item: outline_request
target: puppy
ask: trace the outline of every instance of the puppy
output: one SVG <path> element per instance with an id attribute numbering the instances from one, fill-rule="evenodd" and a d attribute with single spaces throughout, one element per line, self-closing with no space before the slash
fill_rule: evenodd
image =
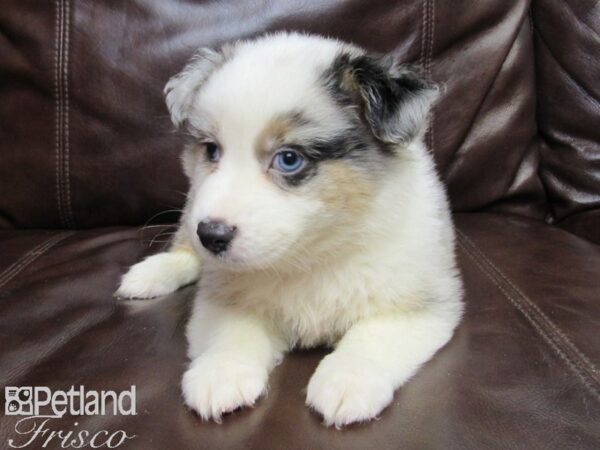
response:
<path id="1" fill-rule="evenodd" d="M 199 285 L 187 331 L 191 363 L 182 380 L 184 401 L 204 419 L 219 422 L 223 414 L 255 403 L 267 390 L 269 373 L 290 349 L 327 345 L 335 349 L 321 361 L 307 386 L 306 402 L 330 425 L 342 426 L 375 418 L 392 400 L 394 391 L 404 383 L 449 340 L 462 315 L 462 288 L 455 262 L 453 227 L 445 192 L 434 170 L 434 164 L 422 140 L 427 114 L 437 94 L 436 88 L 390 57 L 376 56 L 337 40 L 301 34 L 278 33 L 228 45 L 216 51 L 203 48 L 166 86 L 166 102 L 174 123 L 192 137 L 183 154 L 183 165 L 191 186 L 177 234 L 169 251 L 155 255 L 133 266 L 122 280 L 117 294 L 124 297 L 151 297 L 164 295 L 199 279 Z"/>

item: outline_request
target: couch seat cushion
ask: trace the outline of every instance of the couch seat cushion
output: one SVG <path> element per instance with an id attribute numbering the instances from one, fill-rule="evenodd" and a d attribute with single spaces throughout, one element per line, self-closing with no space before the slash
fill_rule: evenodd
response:
<path id="1" fill-rule="evenodd" d="M 67 416 L 47 422 L 48 428 L 59 430 L 124 431 L 137 436 L 119 448 L 165 449 L 214 448 L 439 449 L 458 448 L 598 448 L 600 433 L 600 343 L 598 336 L 600 321 L 600 247 L 560 230 L 532 220 L 491 214 L 457 214 L 459 261 L 466 285 L 466 315 L 453 340 L 396 393 L 393 403 L 376 422 L 339 431 L 321 426 L 319 418 L 304 406 L 304 387 L 326 349 L 291 353 L 271 375 L 269 395 L 253 409 L 239 411 L 226 417 L 222 425 L 204 423 L 183 407 L 178 384 L 186 365 L 184 329 L 195 286 L 189 286 L 168 297 L 145 301 L 120 301 L 111 296 L 124 269 L 147 254 L 159 251 L 164 244 L 148 245 L 153 235 L 164 229 L 111 228 L 82 231 L 0 231 L 0 386 L 45 386 L 66 391 L 72 385 L 99 390 L 122 390 L 136 385 L 137 416 Z M 25 437 L 14 432 L 18 416 L 3 416 L 0 422 L 0 442 L 23 442 Z"/>

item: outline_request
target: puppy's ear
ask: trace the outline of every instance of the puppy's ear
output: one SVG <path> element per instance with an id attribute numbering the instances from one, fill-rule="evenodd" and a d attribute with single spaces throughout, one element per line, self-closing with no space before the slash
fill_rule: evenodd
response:
<path id="1" fill-rule="evenodd" d="M 166 102 L 168 108 L 173 122 L 179 128 L 188 118 L 196 95 L 201 86 L 218 67 L 222 65 L 226 58 L 226 51 L 217 51 L 207 48 L 201 48 L 190 60 L 182 71 L 170 79 L 165 86 Z"/>
<path id="2" fill-rule="evenodd" d="M 329 85 L 337 89 L 341 99 L 359 106 L 364 119 L 376 138 L 385 143 L 394 144 L 408 144 L 424 130 L 427 116 L 438 95 L 438 89 L 434 84 L 422 78 L 411 68 L 399 64 L 391 57 L 364 55 L 353 55 L 345 52 L 336 58 L 328 73 Z"/>

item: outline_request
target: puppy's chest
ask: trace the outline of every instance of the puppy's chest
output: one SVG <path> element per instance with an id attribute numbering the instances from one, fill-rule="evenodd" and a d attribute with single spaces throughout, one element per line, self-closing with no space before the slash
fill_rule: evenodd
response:
<path id="1" fill-rule="evenodd" d="M 209 298 L 258 315 L 268 320 L 286 340 L 295 345 L 307 347 L 323 344 L 334 344 L 347 330 L 351 325 L 362 318 L 375 314 L 390 306 L 377 293 L 372 281 L 359 274 L 314 271 L 297 276 L 284 278 L 274 275 L 270 277 L 252 277 L 241 275 L 231 277 L 226 280 L 208 280 L 204 287 L 214 292 Z M 218 285 L 218 290 L 212 290 Z"/>
<path id="2" fill-rule="evenodd" d="M 328 293 L 310 286 L 299 287 L 290 289 L 282 288 L 263 305 L 257 305 L 263 316 L 268 317 L 270 321 L 289 342 L 302 347 L 310 347 L 321 344 L 331 345 L 338 341 L 351 325 L 366 314 L 368 299 L 346 295 L 345 291 L 331 292 L 335 289 L 325 289 Z"/>

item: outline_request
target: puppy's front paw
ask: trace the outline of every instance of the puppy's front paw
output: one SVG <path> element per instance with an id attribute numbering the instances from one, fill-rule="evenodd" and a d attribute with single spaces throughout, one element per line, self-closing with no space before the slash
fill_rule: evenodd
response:
<path id="1" fill-rule="evenodd" d="M 345 355 L 339 355 L 334 352 L 323 359 L 309 382 L 306 401 L 307 405 L 322 415 L 327 426 L 334 425 L 338 428 L 356 422 L 368 421 L 376 417 L 393 399 L 394 387 L 390 376 L 384 373 L 383 369 L 377 367 L 363 359 L 358 359 Z"/>
<path id="2" fill-rule="evenodd" d="M 151 298 L 168 294 L 187 284 L 197 280 L 200 268 L 198 256 L 189 251 L 175 251 L 156 254 L 132 266 L 123 277 L 119 288 L 115 293 L 116 297 L 135 298 Z"/>
<path id="3" fill-rule="evenodd" d="M 244 406 L 253 406 L 257 399 L 265 393 L 267 388 L 268 373 L 266 369 L 252 362 L 229 358 L 225 356 L 216 356 L 202 356 L 195 360 L 183 376 L 182 385 L 182 391 L 185 402 L 189 407 L 197 412 L 203 420 L 213 420 L 220 424 L 222 415 Z"/>

